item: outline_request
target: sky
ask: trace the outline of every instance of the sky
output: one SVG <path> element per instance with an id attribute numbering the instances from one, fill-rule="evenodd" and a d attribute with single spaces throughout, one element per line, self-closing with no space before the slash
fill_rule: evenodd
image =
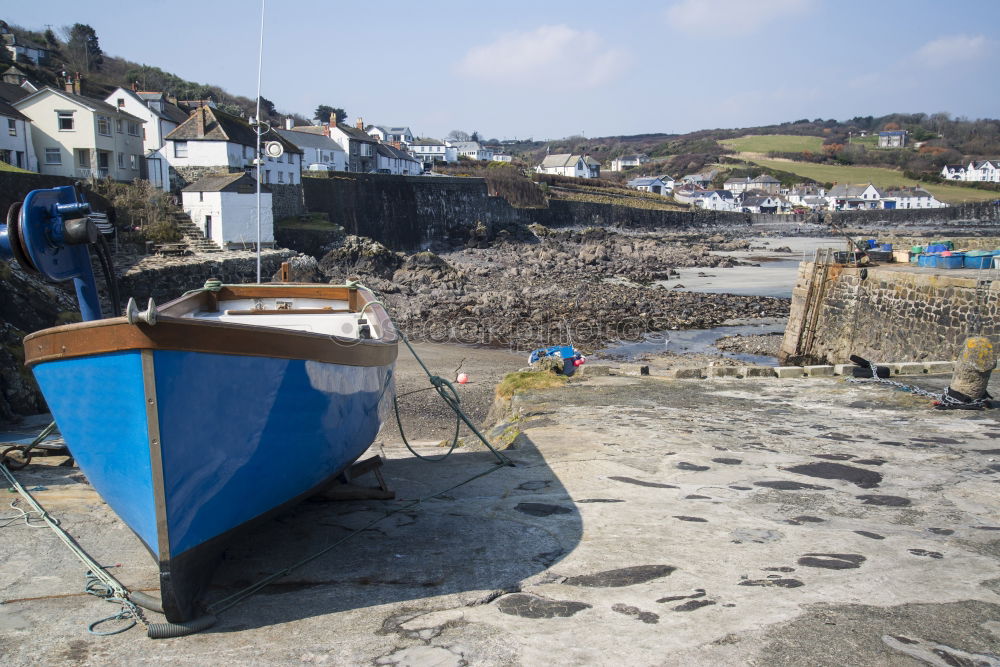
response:
<path id="1" fill-rule="evenodd" d="M 416 135 L 443 138 L 450 130 L 477 131 L 485 138 L 547 140 L 582 134 L 589 137 L 746 127 L 809 118 L 847 118 L 896 112 L 945 112 L 970 118 L 1000 117 L 1000 0 L 690 0 L 636 1 L 546 0 L 489 2 L 450 0 L 291 3 L 287 0 L 264 0 L 264 42 L 261 92 L 281 110 L 311 117 L 319 104 L 345 108 L 352 124 L 359 116 L 367 123 L 408 126 Z M 256 93 L 260 0 L 12 1 L 5 1 L 0 18 L 32 30 L 87 22 L 96 30 L 103 51 L 253 98 Z"/>

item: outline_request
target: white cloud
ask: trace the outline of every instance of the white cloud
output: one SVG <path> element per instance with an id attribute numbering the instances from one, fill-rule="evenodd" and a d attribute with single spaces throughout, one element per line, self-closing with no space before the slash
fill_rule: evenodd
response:
<path id="1" fill-rule="evenodd" d="M 670 25 L 685 32 L 714 35 L 732 35 L 753 33 L 767 24 L 782 18 L 803 13 L 813 8 L 817 0 L 682 0 L 666 9 L 666 18 Z"/>
<path id="2" fill-rule="evenodd" d="M 918 62 L 930 67 L 946 67 L 978 60 L 986 56 L 991 50 L 992 42 L 982 35 L 969 35 L 961 34 L 941 37 L 924 44 L 915 54 L 915 58 Z"/>
<path id="3" fill-rule="evenodd" d="M 576 30 L 564 25 L 540 26 L 533 31 L 503 34 L 492 43 L 470 49 L 456 66 L 461 74 L 492 83 L 518 84 L 528 86 L 543 85 L 550 88 L 592 88 L 611 81 L 626 68 L 631 59 L 627 52 L 608 47 L 600 36 L 593 32 Z"/>

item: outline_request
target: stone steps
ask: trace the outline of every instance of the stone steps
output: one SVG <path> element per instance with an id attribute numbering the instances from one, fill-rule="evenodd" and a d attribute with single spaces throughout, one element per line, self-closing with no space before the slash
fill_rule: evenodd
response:
<path id="1" fill-rule="evenodd" d="M 211 240 L 206 238 L 200 228 L 196 226 L 187 214 L 182 212 L 175 212 L 172 216 L 173 221 L 177 228 L 181 232 L 184 242 L 188 244 L 189 249 L 196 253 L 213 253 L 222 252 L 222 250 L 216 243 Z"/>

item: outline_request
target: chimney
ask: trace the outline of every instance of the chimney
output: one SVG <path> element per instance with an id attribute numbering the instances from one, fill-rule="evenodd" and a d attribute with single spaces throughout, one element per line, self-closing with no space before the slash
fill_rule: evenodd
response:
<path id="1" fill-rule="evenodd" d="M 331 135 L 331 123 L 326 123 L 322 125 L 323 131 L 323 136 L 330 137 Z"/>
<path id="2" fill-rule="evenodd" d="M 359 117 L 356 122 L 356 129 L 364 131 L 364 125 L 363 118 Z"/>
<path id="3" fill-rule="evenodd" d="M 81 95 L 81 78 L 79 73 L 77 72 L 74 77 L 73 90 L 74 94 Z"/>
<path id="4" fill-rule="evenodd" d="M 292 118 L 288 116 L 285 120 L 285 129 L 288 130 L 292 130 L 294 126 L 294 122 Z"/>
<path id="5" fill-rule="evenodd" d="M 138 82 L 134 80 L 131 86 L 131 90 L 134 92 L 137 92 L 138 90 Z"/>
<path id="6" fill-rule="evenodd" d="M 68 72 L 63 71 L 62 73 L 64 78 L 64 91 L 71 94 L 74 92 L 73 87 L 72 77 Z"/>
<path id="7" fill-rule="evenodd" d="M 207 109 L 203 106 L 199 106 L 195 111 L 197 136 L 202 137 L 205 135 L 205 114 L 207 113 Z"/>

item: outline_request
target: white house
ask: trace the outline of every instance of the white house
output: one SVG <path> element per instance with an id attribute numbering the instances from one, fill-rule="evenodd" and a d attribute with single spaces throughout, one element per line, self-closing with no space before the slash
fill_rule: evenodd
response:
<path id="1" fill-rule="evenodd" d="M 397 143 L 404 147 L 414 142 L 414 136 L 408 127 L 402 127 L 379 125 L 370 125 L 366 130 L 368 134 L 376 138 L 383 143 Z"/>
<path id="2" fill-rule="evenodd" d="M 959 164 L 953 164 L 949 165 L 945 165 L 942 169 L 940 176 L 947 180 L 956 180 L 960 181 L 965 180 L 965 165 Z"/>
<path id="3" fill-rule="evenodd" d="M 452 146 L 457 150 L 459 156 L 464 156 L 470 159 L 477 160 L 491 161 L 493 157 L 493 150 L 482 146 L 479 142 L 473 141 L 465 141 L 463 142 L 452 142 Z"/>
<path id="4" fill-rule="evenodd" d="M 120 181 L 129 181 L 140 178 L 143 157 L 142 134 L 143 119 L 101 101 L 70 92 L 45 87 L 14 103 L 14 107 L 31 120 L 32 142 L 39 164 L 40 173 L 64 176 L 72 178 L 109 178 Z"/>
<path id="5" fill-rule="evenodd" d="M 163 146 L 166 135 L 188 119 L 188 115 L 177 106 L 167 100 L 163 92 L 137 92 L 119 87 L 106 98 L 105 102 L 117 108 L 144 120 L 143 133 L 143 153 L 145 157 L 145 165 L 141 175 L 159 188 L 163 188 L 165 183 L 169 183 L 168 163 L 156 153 Z"/>
<path id="6" fill-rule="evenodd" d="M 649 162 L 649 157 L 645 154 L 633 154 L 629 155 L 622 155 L 612 160 L 610 166 L 610 171 L 619 171 L 640 166 Z"/>
<path id="7" fill-rule="evenodd" d="M 812 207 L 817 204 L 816 198 L 820 198 L 825 197 L 825 189 L 816 185 L 798 185 L 790 189 L 787 195 L 788 201 L 792 204 Z M 821 206 L 826 207 L 825 199 Z"/>
<path id="8" fill-rule="evenodd" d="M 728 211 L 732 211 L 736 210 L 736 201 L 732 193 L 726 190 L 712 190 L 699 192 L 693 201 L 694 206 L 707 210 Z"/>
<path id="9" fill-rule="evenodd" d="M 500 153 L 494 153 L 491 161 L 506 163 L 512 163 L 512 156 L 506 154 Z"/>
<path id="10" fill-rule="evenodd" d="M 1000 160 L 971 161 L 965 169 L 965 173 L 964 180 L 968 181 L 987 182 L 1000 182 Z"/>
<path id="11" fill-rule="evenodd" d="M 723 185 L 724 189 L 731 192 L 735 195 L 741 194 L 752 188 L 752 179 L 749 177 L 743 177 L 741 178 L 731 178 L 725 181 Z"/>
<path id="12" fill-rule="evenodd" d="M 435 162 L 441 162 L 452 163 L 457 161 L 458 155 L 457 149 L 453 146 L 439 140 L 428 138 L 420 138 L 415 140 L 408 148 L 410 154 L 419 161 L 429 166 Z"/>
<path id="13" fill-rule="evenodd" d="M 900 148 L 905 147 L 907 139 L 907 131 L 903 130 L 895 131 L 883 131 L 878 133 L 878 148 Z"/>
<path id="14" fill-rule="evenodd" d="M 835 185 L 827 192 L 826 197 L 830 210 L 836 210 L 876 209 L 882 207 L 881 201 L 884 195 L 873 184 L 854 185 L 842 184 Z"/>
<path id="15" fill-rule="evenodd" d="M 377 151 L 378 139 L 365 132 L 363 118 L 358 118 L 354 127 L 341 123 L 332 123 L 327 125 L 330 138 L 337 142 L 346 153 L 348 171 L 363 173 L 374 173 L 377 169 Z"/>
<path id="16" fill-rule="evenodd" d="M 547 155 L 543 160 L 536 168 L 536 172 L 581 178 L 591 178 L 591 171 L 590 167 L 581 155 L 565 154 L 555 154 L 553 155 Z"/>
<path id="17" fill-rule="evenodd" d="M 30 171 L 37 172 L 38 168 L 36 155 L 32 144 L 30 119 L 8 103 L 0 100 L 0 160 L 13 166 Z"/>
<path id="18" fill-rule="evenodd" d="M 769 195 L 748 195 L 743 197 L 740 203 L 740 208 L 743 212 L 754 213 L 777 213 L 782 206 L 781 200 L 777 197 Z"/>
<path id="19" fill-rule="evenodd" d="M 246 173 L 210 174 L 185 187 L 181 192 L 183 209 L 208 238 L 224 249 L 239 249 L 255 247 L 257 235 L 256 181 Z M 267 186 L 261 184 L 260 227 L 261 247 L 274 247 L 272 200 L 272 194 Z"/>
<path id="20" fill-rule="evenodd" d="M 663 180 L 659 177 L 642 177 L 633 179 L 627 182 L 627 187 L 646 192 L 657 194 L 668 194 L 669 190 Z"/>
<path id="21" fill-rule="evenodd" d="M 174 170 L 196 167 L 216 167 L 218 171 L 235 171 L 255 170 L 256 134 L 247 121 L 209 106 L 201 106 L 196 109 L 188 119 L 165 137 L 165 145 L 158 152 Z M 277 141 L 285 152 L 278 158 L 267 157 L 261 165 L 262 184 L 300 184 L 302 150 L 272 129 L 261 137 L 262 143 Z"/>
<path id="22" fill-rule="evenodd" d="M 916 187 L 907 187 L 888 191 L 884 193 L 883 204 L 883 208 L 890 209 L 938 208 L 946 207 L 948 205 L 936 199 L 933 194 L 922 188 Z"/>
<path id="23" fill-rule="evenodd" d="M 406 151 L 389 144 L 381 143 L 376 146 L 377 156 L 377 172 L 397 175 L 420 175 L 423 171 L 423 164 L 414 158 Z"/>
<path id="24" fill-rule="evenodd" d="M 277 131 L 280 135 L 303 150 L 302 165 L 303 170 L 314 171 L 347 171 L 347 154 L 341 146 L 323 133 L 326 128 L 322 126 L 302 126 Z"/>
<path id="25" fill-rule="evenodd" d="M 0 40 L 14 62 L 23 61 L 29 61 L 35 65 L 44 65 L 49 61 L 51 54 L 50 50 L 41 45 L 15 36 L 6 22 L 0 21 Z"/>

